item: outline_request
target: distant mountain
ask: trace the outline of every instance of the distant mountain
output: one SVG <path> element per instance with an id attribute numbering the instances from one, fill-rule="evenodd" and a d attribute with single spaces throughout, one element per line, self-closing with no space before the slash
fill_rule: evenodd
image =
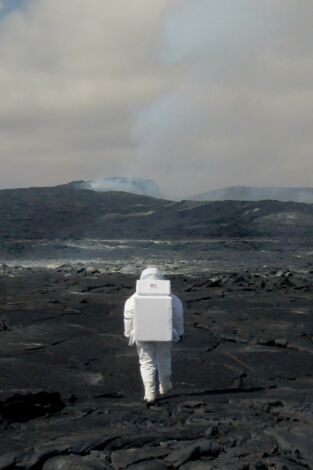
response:
<path id="1" fill-rule="evenodd" d="M 115 191 L 122 191 L 142 195 L 158 198 L 162 198 L 162 195 L 158 186 L 153 180 L 147 179 L 127 177 L 111 177 L 107 178 L 88 181 L 82 181 L 77 183 L 78 187 L 82 189 L 87 189 L 96 191 L 100 192 Z"/>
<path id="2" fill-rule="evenodd" d="M 245 201 L 276 200 L 284 202 L 288 202 L 290 201 L 304 203 L 313 203 L 313 188 L 296 188 L 264 187 L 256 187 L 234 186 L 211 191 L 190 197 L 191 200 L 206 201 L 238 200 Z"/>
<path id="3" fill-rule="evenodd" d="M 313 237 L 313 205 L 290 202 L 266 201 L 255 202 L 227 201 L 208 202 L 186 201 L 175 202 L 122 192 L 99 192 L 82 189 L 75 183 L 55 187 L 0 190 L 0 240 L 47 239 L 80 239 L 84 238 L 103 239 L 197 239 L 215 237 L 285 237 Z"/>

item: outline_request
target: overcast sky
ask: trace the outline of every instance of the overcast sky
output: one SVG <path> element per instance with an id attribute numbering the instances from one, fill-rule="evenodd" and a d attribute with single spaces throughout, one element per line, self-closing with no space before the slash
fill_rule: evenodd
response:
<path id="1" fill-rule="evenodd" d="M 167 197 L 180 197 L 232 185 L 269 186 L 313 186 L 313 0 L 0 0 L 0 188 L 51 185 L 70 181 L 119 175 L 147 177 L 155 180 Z"/>

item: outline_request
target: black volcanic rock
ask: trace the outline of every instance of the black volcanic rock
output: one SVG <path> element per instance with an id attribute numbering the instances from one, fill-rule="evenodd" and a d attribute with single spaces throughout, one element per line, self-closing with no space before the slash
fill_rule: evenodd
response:
<path id="1" fill-rule="evenodd" d="M 37 417 L 51 414 L 62 410 L 65 406 L 65 404 L 58 393 L 39 392 L 34 394 L 17 394 L 0 403 L 0 414 L 4 420 L 12 422 L 21 422 L 28 421 Z"/>
<path id="2" fill-rule="evenodd" d="M 135 284 L 136 276 L 101 271 L 97 274 L 78 272 L 77 266 L 65 266 L 61 269 L 23 268 L 7 267 L 0 277 L 6 282 L 6 302 L 2 304 L 0 320 L 4 319 L 9 328 L 0 331 L 1 390 L 0 395 L 0 469 L 57 470 L 61 468 L 86 470 L 111 469 L 211 469 L 311 468 L 312 454 L 311 450 L 313 414 L 312 389 L 313 346 L 312 311 L 313 273 L 275 268 L 269 268 L 261 273 L 251 270 L 216 272 L 194 276 L 180 275 L 170 276 L 176 291 L 186 304 L 186 338 L 173 348 L 173 390 L 150 408 L 143 405 L 138 360 L 135 348 L 129 348 L 123 335 L 122 306 Z M 292 279 L 295 284 L 281 285 L 282 279 Z M 295 285 L 307 284 L 307 290 L 297 290 Z M 82 295 L 89 299 L 87 303 L 79 303 Z"/>

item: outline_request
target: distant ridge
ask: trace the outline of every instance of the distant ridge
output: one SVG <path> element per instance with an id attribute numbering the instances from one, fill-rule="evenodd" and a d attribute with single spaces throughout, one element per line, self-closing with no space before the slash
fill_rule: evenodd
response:
<path id="1" fill-rule="evenodd" d="M 270 201 L 191 201 L 185 200 L 177 202 L 128 193 L 123 191 L 99 192 L 79 188 L 79 182 L 54 187 L 0 190 L 0 241 L 40 239 L 58 240 L 91 238 L 96 239 L 149 239 L 204 239 L 214 237 L 222 239 L 226 237 L 282 237 L 286 238 L 295 237 L 313 237 L 313 205 L 290 202 Z"/>
<path id="2" fill-rule="evenodd" d="M 249 201 L 272 200 L 276 200 L 286 202 L 313 203 L 313 188 L 303 188 L 281 187 L 257 187 L 237 186 L 233 186 L 198 194 L 190 197 L 189 200 L 206 201 L 213 201 L 234 200 Z"/>

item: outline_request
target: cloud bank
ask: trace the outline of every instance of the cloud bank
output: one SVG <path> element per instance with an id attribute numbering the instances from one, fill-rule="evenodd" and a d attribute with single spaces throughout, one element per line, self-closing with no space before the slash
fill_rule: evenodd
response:
<path id="1" fill-rule="evenodd" d="M 136 176 L 155 179 L 167 197 L 179 197 L 229 185 L 288 186 L 312 186 L 313 160 L 312 156 L 313 60 L 311 52 L 313 9 L 312 0 L 262 0 L 148 0 L 30 0 L 26 2 L 15 0 L 13 9 L 7 9 L 7 2 L 0 1 L 0 156 L 1 170 L 0 187 L 8 187 L 53 184 L 80 179 L 92 179 L 117 175 Z"/>

